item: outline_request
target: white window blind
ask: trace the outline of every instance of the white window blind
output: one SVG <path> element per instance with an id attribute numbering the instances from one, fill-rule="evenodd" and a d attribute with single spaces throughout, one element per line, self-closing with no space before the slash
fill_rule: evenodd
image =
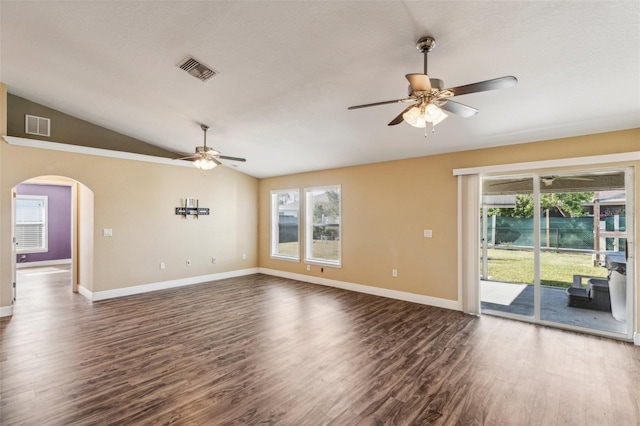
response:
<path id="1" fill-rule="evenodd" d="M 48 251 L 47 238 L 47 221 L 48 217 L 47 206 L 48 196 L 19 196 L 16 197 L 16 202 L 15 206 L 16 210 L 16 237 L 17 251 L 21 253 L 36 252 Z"/>

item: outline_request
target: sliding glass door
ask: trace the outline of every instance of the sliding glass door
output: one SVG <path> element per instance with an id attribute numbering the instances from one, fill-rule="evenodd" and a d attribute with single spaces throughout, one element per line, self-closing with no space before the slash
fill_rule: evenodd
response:
<path id="1" fill-rule="evenodd" d="M 532 210 L 533 176 L 515 176 L 484 179 L 481 203 L 481 294 L 481 306 L 483 312 L 492 312 L 512 316 L 517 316 L 534 319 L 535 315 L 534 304 L 534 231 Z"/>
<path id="2" fill-rule="evenodd" d="M 626 264 L 628 240 L 632 235 L 631 228 L 633 221 L 630 195 L 631 175 L 629 170 L 620 170 L 538 173 L 527 175 L 485 177 L 482 183 L 482 206 L 480 214 L 481 244 L 481 312 L 572 328 L 584 329 L 628 338 L 627 318 L 631 316 L 632 285 L 631 272 Z"/>

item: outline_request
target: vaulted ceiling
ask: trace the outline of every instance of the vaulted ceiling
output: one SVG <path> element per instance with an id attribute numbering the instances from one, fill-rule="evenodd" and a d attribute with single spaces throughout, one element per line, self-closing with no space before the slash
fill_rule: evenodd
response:
<path id="1" fill-rule="evenodd" d="M 176 152 L 190 153 L 203 142 L 199 123 L 211 125 L 207 142 L 227 155 L 246 157 L 248 162 L 237 165 L 238 169 L 256 178 L 577 135 L 640 127 L 640 1 L 594 2 L 562 1 L 455 1 L 288 1 L 182 1 L 0 2 L 1 33 L 0 80 L 8 84 L 9 92 L 99 125 Z M 513 74 L 520 81 L 515 88 L 460 96 L 456 100 L 481 110 L 475 117 L 465 119 L 452 115 L 425 136 L 424 131 L 404 124 L 388 127 L 387 123 L 406 107 L 398 103 L 347 112 L 347 106 L 405 97 L 407 89 L 406 73 L 422 73 L 422 57 L 414 45 L 423 35 L 435 36 L 436 46 L 429 56 L 429 76 L 444 80 L 446 88 Z M 206 82 L 199 81 L 175 66 L 190 54 L 220 73 Z"/>

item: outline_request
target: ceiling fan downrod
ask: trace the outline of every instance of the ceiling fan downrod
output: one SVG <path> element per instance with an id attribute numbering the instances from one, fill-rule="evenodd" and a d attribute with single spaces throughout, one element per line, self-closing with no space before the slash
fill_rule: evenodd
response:
<path id="1" fill-rule="evenodd" d="M 430 36 L 426 36 L 419 39 L 417 43 L 416 47 L 419 51 L 423 53 L 424 61 L 424 74 L 428 76 L 428 54 L 435 46 L 436 42 L 434 38 Z"/>
<path id="2" fill-rule="evenodd" d="M 204 133 L 204 149 L 205 153 L 207 151 L 206 148 L 207 147 L 206 142 L 206 138 L 207 132 L 209 128 L 209 126 L 204 124 L 201 124 L 200 126 Z"/>

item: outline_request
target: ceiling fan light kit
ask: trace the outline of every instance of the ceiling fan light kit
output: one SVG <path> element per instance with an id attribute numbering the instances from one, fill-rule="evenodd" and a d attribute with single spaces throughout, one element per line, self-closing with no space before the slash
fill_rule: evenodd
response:
<path id="1" fill-rule="evenodd" d="M 210 159 L 206 158 L 202 158 L 195 160 L 193 163 L 196 168 L 203 170 L 211 170 L 217 166 L 217 164 Z"/>
<path id="2" fill-rule="evenodd" d="M 425 128 L 427 123 L 432 123 L 433 127 L 449 116 L 442 111 L 439 107 L 432 103 L 426 104 L 428 105 L 414 106 L 402 114 L 403 120 L 412 126 L 419 128 Z"/>
<path id="3" fill-rule="evenodd" d="M 436 125 L 448 117 L 445 111 L 467 118 L 476 115 L 479 110 L 449 99 L 455 96 L 511 87 L 517 85 L 517 79 L 512 76 L 508 76 L 447 89 L 443 89 L 444 85 L 442 80 L 429 77 L 427 73 L 428 54 L 435 46 L 436 42 L 434 38 L 429 35 L 418 40 L 416 47 L 424 55 L 424 74 L 407 74 L 406 77 L 409 82 L 409 92 L 407 98 L 360 105 L 352 106 L 347 109 L 351 110 L 394 103 L 414 103 L 402 112 L 387 125 L 396 125 L 404 121 L 412 126 L 420 128 L 426 128 L 427 123 L 431 123 L 433 132 Z"/>

